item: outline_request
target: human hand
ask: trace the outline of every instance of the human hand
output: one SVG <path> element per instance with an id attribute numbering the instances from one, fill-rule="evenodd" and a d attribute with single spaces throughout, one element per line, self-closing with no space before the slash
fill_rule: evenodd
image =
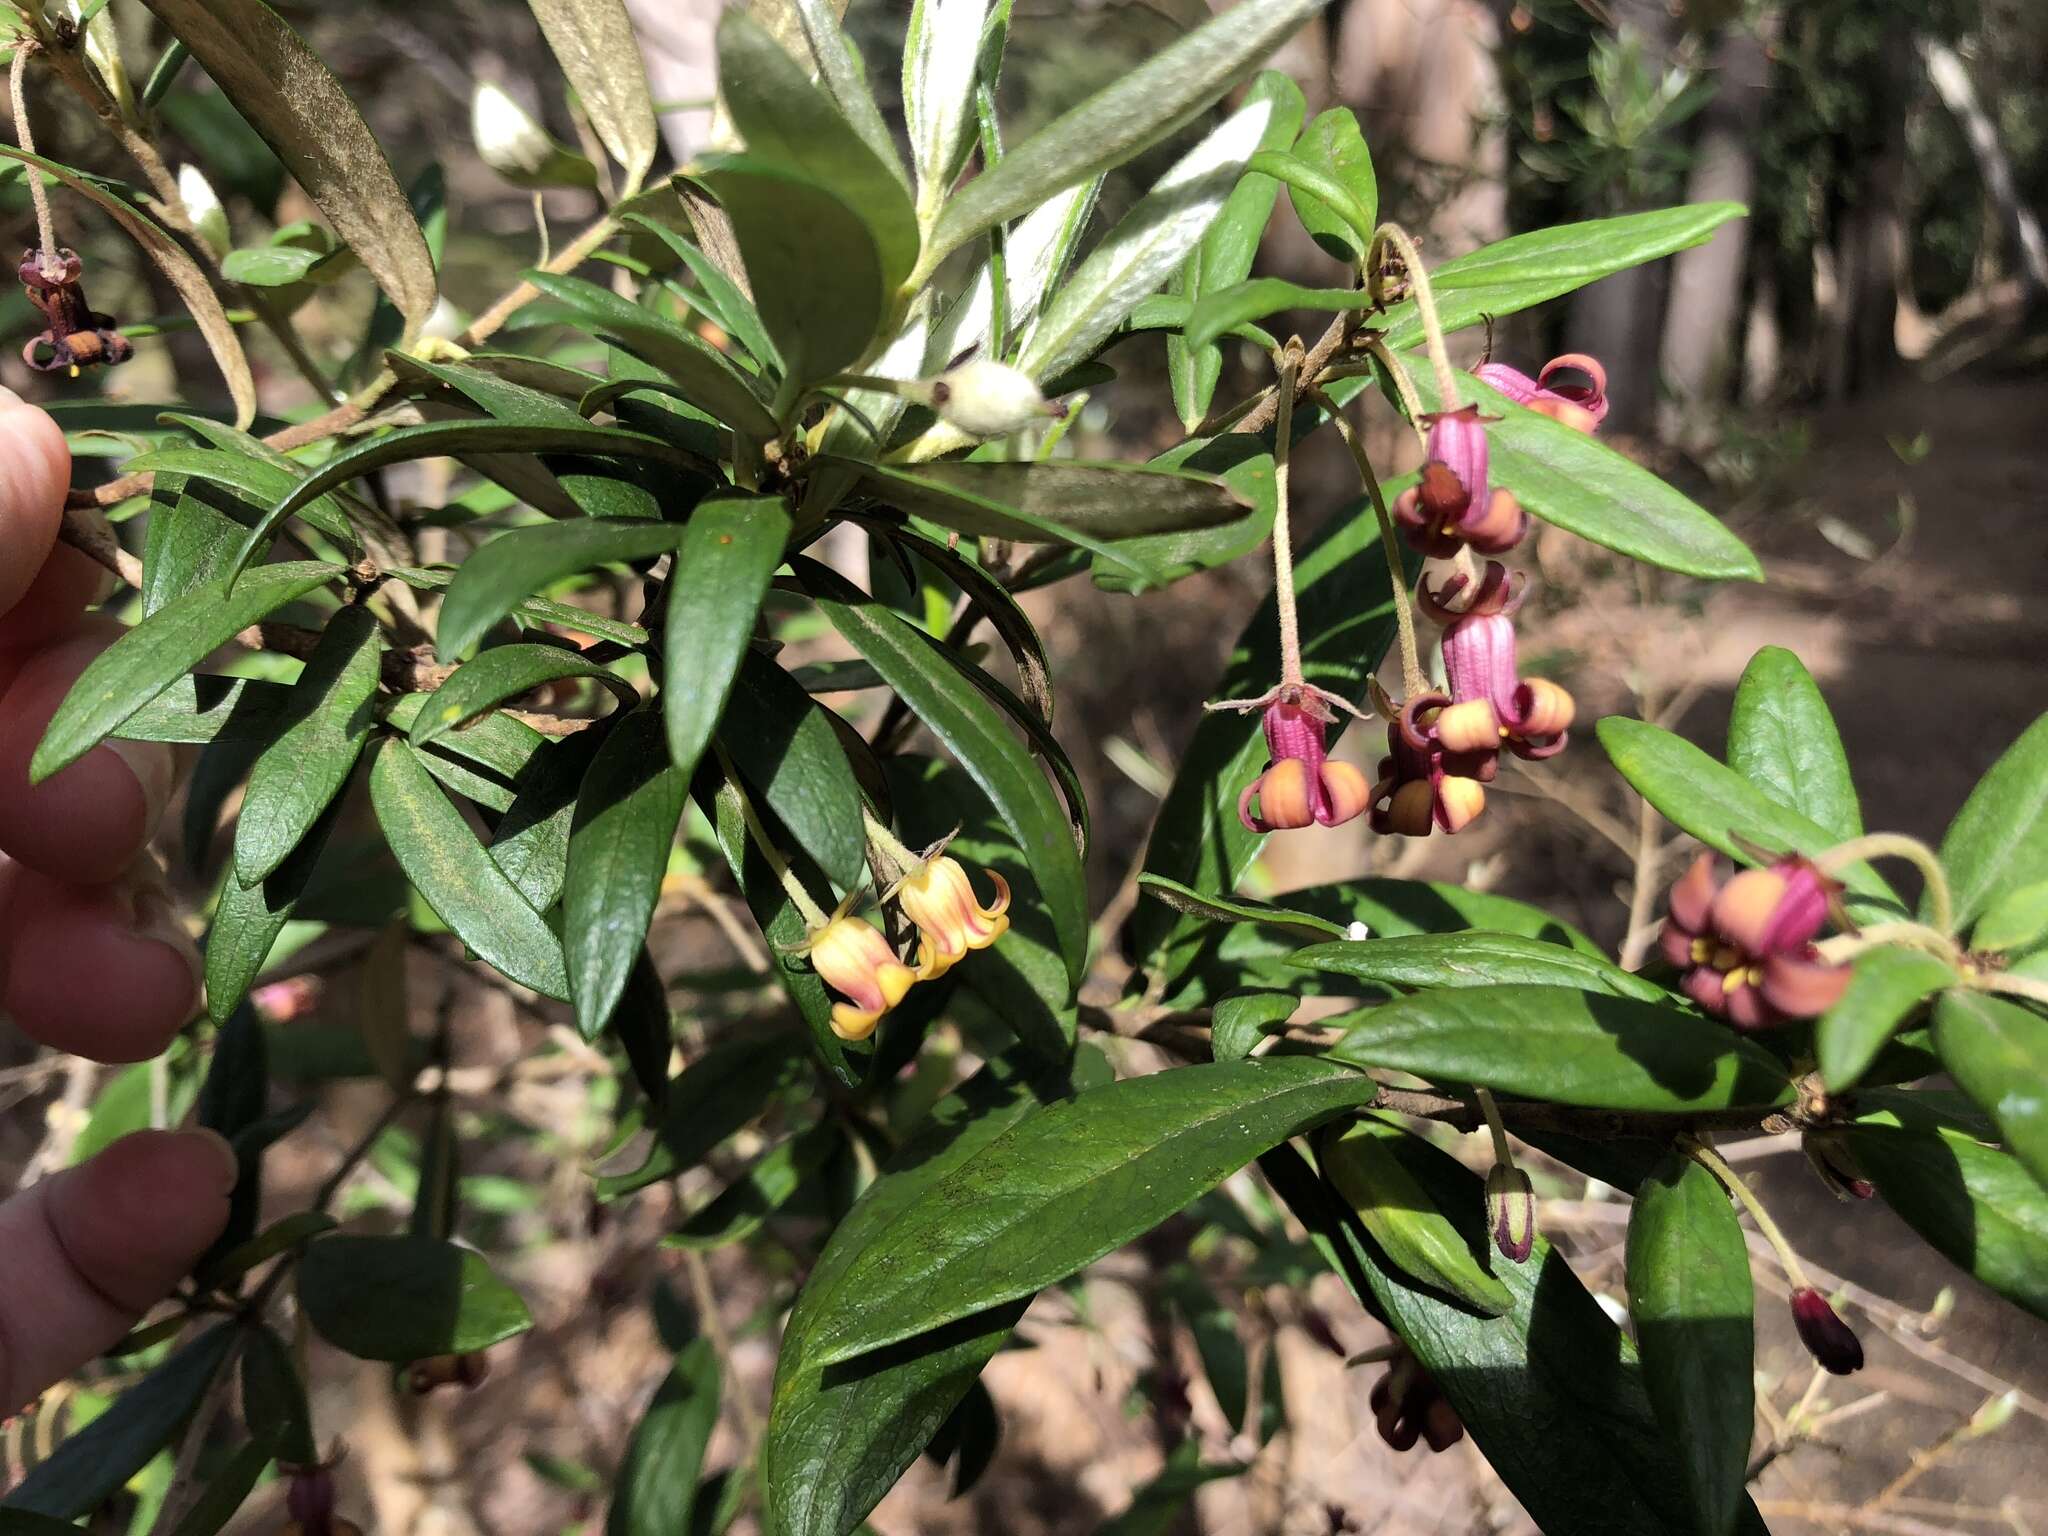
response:
<path id="1" fill-rule="evenodd" d="M 146 847 L 174 784 L 174 760 L 168 746 L 109 742 L 33 789 L 27 765 L 49 719 L 83 667 L 120 629 L 83 611 L 106 591 L 101 567 L 56 540 L 69 473 L 69 450 L 55 421 L 0 386 L 0 1013 L 41 1043 L 107 1063 L 144 1060 L 162 1051 L 193 1011 L 200 990 L 197 953 L 176 920 L 162 874 Z M 17 1408 L 118 1340 L 140 1314 L 169 1291 L 225 1227 L 235 1164 L 226 1142 L 210 1131 L 149 1131 L 127 1136 L 85 1164 L 45 1178 L 0 1205 L 0 1261 L 9 1282 L 0 1292 L 0 1413 Z"/>

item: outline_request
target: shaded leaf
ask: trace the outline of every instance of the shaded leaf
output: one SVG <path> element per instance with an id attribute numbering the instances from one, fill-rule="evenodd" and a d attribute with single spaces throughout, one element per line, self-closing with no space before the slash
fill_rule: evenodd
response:
<path id="1" fill-rule="evenodd" d="M 2048 714 L 2035 721 L 1981 778 L 1945 833 L 1940 849 L 1941 862 L 1949 877 L 1957 924 L 1966 930 L 1995 899 L 2032 882 L 2048 864 Z"/>
<path id="2" fill-rule="evenodd" d="M 1848 987 L 1838 1001 L 1815 1025 L 1815 1044 L 1821 1078 L 1830 1092 L 1838 1093 L 1854 1085 L 1887 1042 L 1930 995 L 1958 980 L 1952 968 L 1934 955 L 1920 950 L 1886 946 L 1875 948 L 1857 957 Z"/>
<path id="3" fill-rule="evenodd" d="M 631 19 L 622 0 L 527 0 L 548 43 L 605 149 L 625 172 L 618 195 L 629 198 L 640 186 L 659 146 L 660 135 Z"/>
<path id="4" fill-rule="evenodd" d="M 791 527 L 787 510 L 777 499 L 731 495 L 706 499 L 695 508 L 679 543 L 667 585 L 661 702 L 671 762 L 686 776 L 692 773 L 724 710 L 773 573 L 781 563 Z"/>
<path id="5" fill-rule="evenodd" d="M 296 1268 L 297 1295 L 309 1323 L 328 1343 L 357 1358 L 403 1364 L 439 1356 L 472 1353 L 529 1329 L 533 1320 L 520 1296 L 494 1274 L 481 1255 L 447 1242 L 425 1237 L 333 1235 L 310 1243 Z"/>
<path id="6" fill-rule="evenodd" d="M 860 787 L 827 711 L 811 699 L 778 665 L 757 653 L 745 651 L 719 729 L 719 739 L 759 804 L 763 802 L 803 849 L 842 891 L 851 891 L 867 876 Z"/>
<path id="7" fill-rule="evenodd" d="M 726 1138 L 760 1114 L 770 1100 L 808 1081 L 799 1036 L 786 1032 L 738 1037 L 715 1044 L 670 1082 L 668 1096 L 645 1164 L 629 1173 L 599 1176 L 595 1190 L 600 1199 L 611 1199 L 689 1169 Z"/>
<path id="8" fill-rule="evenodd" d="M 415 746 L 425 746 L 488 710 L 553 681 L 570 678 L 600 682 L 626 708 L 639 702 L 634 687 L 602 664 L 588 660 L 581 652 L 567 646 L 537 643 L 514 643 L 487 649 L 459 667 L 431 696 L 430 702 L 419 710 L 408 735 Z"/>
<path id="9" fill-rule="evenodd" d="M 605 1524 L 606 1536 L 674 1536 L 691 1528 L 704 1452 L 718 1418 L 721 1386 L 719 1360 L 709 1340 L 698 1338 L 685 1345 L 632 1434 L 614 1489 Z"/>
<path id="10" fill-rule="evenodd" d="M 1278 992 L 1232 993 L 1218 999 L 1212 1012 L 1211 1027 L 1212 1058 L 1219 1062 L 1243 1061 L 1267 1034 L 1277 1032 L 1295 1012 L 1300 1002 L 1294 995 Z"/>
<path id="11" fill-rule="evenodd" d="M 684 528 L 672 524 L 622 520 L 583 520 L 538 525 L 502 534 L 468 556 L 452 577 L 439 617 L 436 640 L 437 654 L 445 661 L 463 654 L 530 593 L 572 574 L 606 563 L 648 560 L 675 549 L 684 537 Z"/>
<path id="12" fill-rule="evenodd" d="M 1314 945 L 1289 957 L 1294 966 L 1410 989 L 1471 987 L 1515 983 L 1573 988 L 1585 992 L 1657 1002 L 1671 1001 L 1662 987 L 1599 959 L 1563 946 L 1515 934 L 1464 931 L 1448 934 L 1416 934 Z"/>
<path id="13" fill-rule="evenodd" d="M 1955 989 L 1943 993 L 1935 1004 L 1933 1038 L 1942 1063 L 1965 1091 L 1992 1117 L 2008 1148 L 2044 1187 L 2048 1187 L 2048 1021 L 2016 1003 L 1969 990 Z"/>

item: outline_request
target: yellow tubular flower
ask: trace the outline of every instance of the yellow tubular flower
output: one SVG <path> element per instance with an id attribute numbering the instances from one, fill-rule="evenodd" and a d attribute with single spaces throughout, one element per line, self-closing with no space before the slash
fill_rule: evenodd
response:
<path id="1" fill-rule="evenodd" d="M 898 958 L 882 932 L 857 916 L 840 916 L 812 935 L 807 950 L 813 969 L 829 985 L 852 1001 L 834 1003 L 830 1025 L 838 1037 L 855 1042 L 871 1035 L 882 1015 L 900 1001 L 920 975 Z"/>
<path id="2" fill-rule="evenodd" d="M 964 868 L 949 856 L 925 860 L 905 877 L 894 894 L 903 912 L 920 931 L 918 979 L 935 979 L 965 956 L 969 950 L 988 947 L 1008 929 L 1009 888 L 1000 873 L 987 871 L 997 890 L 992 906 L 980 906 Z"/>

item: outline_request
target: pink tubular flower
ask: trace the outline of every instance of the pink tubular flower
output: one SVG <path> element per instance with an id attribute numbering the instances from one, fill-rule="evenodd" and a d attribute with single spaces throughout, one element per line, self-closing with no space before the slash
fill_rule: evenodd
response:
<path id="1" fill-rule="evenodd" d="M 1475 370 L 1476 377 L 1515 403 L 1541 413 L 1590 436 L 1608 412 L 1605 370 L 1596 358 L 1583 354 L 1564 354 L 1547 362 L 1534 380 L 1506 364 L 1488 363 Z M 1585 381 L 1558 376 L 1580 374 Z"/>
<path id="2" fill-rule="evenodd" d="M 1298 829 L 1314 824 L 1332 827 L 1355 818 L 1367 808 L 1369 793 L 1363 774 L 1351 764 L 1327 760 L 1324 744 L 1326 724 L 1333 717 L 1314 689 L 1301 689 L 1295 699 L 1279 698 L 1265 708 L 1262 724 L 1270 756 L 1267 766 L 1241 793 L 1237 809 L 1243 826 L 1255 833 Z"/>
<path id="3" fill-rule="evenodd" d="M 1441 645 L 1452 702 L 1439 719 L 1438 734 L 1446 748 L 1455 752 L 1497 751 L 1502 744 L 1525 759 L 1545 759 L 1564 748 L 1576 703 L 1563 687 L 1544 679 L 1522 680 L 1517 671 L 1517 644 L 1512 615 L 1521 601 L 1521 589 L 1499 562 L 1489 561 L 1469 604 L 1457 612 L 1447 605 L 1467 583 L 1463 575 L 1454 576 L 1438 589 L 1422 588 L 1421 605 L 1431 617 L 1446 625 Z"/>
<path id="4" fill-rule="evenodd" d="M 1441 694 L 1424 694 L 1403 704 L 1388 728 L 1389 755 L 1378 764 L 1378 781 L 1371 790 L 1368 823 L 1376 833 L 1427 837 L 1434 826 L 1455 834 L 1479 815 L 1485 805 L 1485 785 L 1498 773 L 1498 744 L 1479 750 L 1459 750 L 1443 742 L 1438 727 L 1452 700 Z"/>
<path id="5" fill-rule="evenodd" d="M 1392 510 L 1412 546 L 1429 556 L 1448 557 L 1466 544 L 1484 553 L 1503 553 L 1519 542 L 1527 528 L 1527 514 L 1509 491 L 1488 484 L 1489 460 L 1485 421 L 1477 407 L 1468 405 L 1424 417 L 1429 424 L 1424 464 L 1418 484 L 1400 493 Z"/>
<path id="6" fill-rule="evenodd" d="M 1699 1006 L 1747 1031 L 1823 1014 L 1839 999 L 1849 980 L 1849 969 L 1822 961 L 1813 941 L 1828 918 L 1839 884 L 1822 875 L 1809 861 L 1793 854 L 1765 868 L 1742 871 L 1724 883 L 1716 880 L 1714 854 L 1704 852 L 1670 890 L 1668 918 L 1660 936 L 1661 952 L 1681 973 L 1681 987 Z"/>

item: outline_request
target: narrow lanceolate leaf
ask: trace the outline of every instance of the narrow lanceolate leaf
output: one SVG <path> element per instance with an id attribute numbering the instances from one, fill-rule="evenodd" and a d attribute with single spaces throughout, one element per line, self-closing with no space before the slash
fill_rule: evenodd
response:
<path id="1" fill-rule="evenodd" d="M 749 10 L 760 16 L 780 42 L 793 43 L 773 13 L 794 11 L 794 22 L 820 78 L 839 112 L 872 151 L 900 177 L 893 138 L 868 85 L 865 67 L 854 44 L 842 26 L 847 0 L 751 0 Z"/>
<path id="2" fill-rule="evenodd" d="M 1939 853 L 1954 897 L 1956 922 L 1965 929 L 1999 897 L 2040 879 L 2048 863 L 2048 714 L 2031 724 L 1981 779 L 1945 833 Z"/>
<path id="3" fill-rule="evenodd" d="M 450 582 L 438 621 L 437 652 L 444 661 L 460 656 L 531 593 L 563 578 L 602 564 L 650 559 L 675 549 L 685 533 L 681 526 L 632 520 L 583 520 L 521 528 L 497 537 L 467 557 Z"/>
<path id="4" fill-rule="evenodd" d="M 1190 343 L 1205 344 L 1263 317 L 1298 309 L 1333 312 L 1366 308 L 1369 301 L 1363 289 L 1352 287 L 1311 288 L 1279 278 L 1261 277 L 1204 293 L 1191 307 L 1185 326 Z"/>
<path id="5" fill-rule="evenodd" d="M 1272 927 L 1312 944 L 1319 940 L 1346 938 L 1346 925 L 1283 905 L 1236 897 L 1205 895 L 1166 877 L 1147 873 L 1138 877 L 1142 893 L 1178 912 L 1207 921 L 1226 924 L 1251 923 Z"/>
<path id="6" fill-rule="evenodd" d="M 1395 1266 L 1414 1283 L 1431 1288 L 1489 1317 L 1509 1311 L 1513 1296 L 1492 1271 L 1493 1249 L 1491 1243 L 1474 1244 L 1436 1205 L 1399 1156 L 1397 1146 L 1411 1134 L 1395 1125 L 1368 1115 L 1349 1125 L 1341 1135 L 1325 1131 L 1317 1146 L 1318 1163 L 1326 1180 Z"/>
<path id="7" fill-rule="evenodd" d="M 688 791 L 689 779 L 671 764 L 662 748 L 662 726 L 652 709 L 635 712 L 614 724 L 582 783 L 569 842 L 564 902 L 565 952 L 570 993 L 584 1038 L 596 1039 L 611 1016 L 644 944 Z"/>
<path id="8" fill-rule="evenodd" d="M 630 197 L 643 181 L 661 139 L 633 26 L 623 0 L 528 0 L 547 41 L 605 149 L 624 171 L 619 196 Z"/>
<path id="9" fill-rule="evenodd" d="M 1684 831 L 1742 863 L 1754 862 L 1743 842 L 1815 855 L 1838 841 L 1831 833 L 1770 797 L 1742 776 L 1675 734 L 1644 722 L 1611 715 L 1597 723 L 1599 741 L 1618 770 L 1651 805 Z M 1867 864 L 1859 863 L 1834 873 L 1847 884 L 1852 912 L 1896 915 L 1903 909 L 1890 885 Z"/>
<path id="10" fill-rule="evenodd" d="M 1005 243 L 1006 308 L 1012 334 L 1026 331 L 1061 281 L 1095 209 L 1102 181 L 1099 174 L 1063 191 L 1028 214 L 1008 231 Z M 930 370 L 943 369 L 956 358 L 988 342 L 992 323 L 993 285 L 989 266 L 985 262 L 954 304 L 934 326 L 923 360 Z M 901 406 L 900 397 L 888 397 Z"/>
<path id="11" fill-rule="evenodd" d="M 223 1024 L 240 1004 L 261 973 L 275 943 L 312 878 L 343 802 L 338 797 L 267 877 L 244 886 L 232 867 L 227 872 L 213 917 L 205 950 L 205 972 L 207 1003 L 210 1016 Z"/>
<path id="12" fill-rule="evenodd" d="M 142 248 L 170 281 L 206 341 L 234 401 L 236 426 L 247 427 L 254 418 L 257 404 L 254 380 L 236 331 L 207 278 L 192 257 L 157 224 L 95 180 L 61 164 L 0 143 L 0 158 L 36 166 L 107 214 Z"/>
<path id="13" fill-rule="evenodd" d="M 1934 1009 L 1934 1042 L 1943 1064 L 1964 1090 L 1991 1115 L 2012 1154 L 2048 1189 L 2048 1020 L 2013 1002 L 1960 988 L 1942 994 Z"/>
<path id="14" fill-rule="evenodd" d="M 704 1452 L 718 1420 L 721 1385 L 719 1359 L 709 1339 L 697 1338 L 684 1346 L 633 1432 L 617 1478 L 605 1524 L 605 1536 L 674 1536 L 691 1530 Z"/>
<path id="15" fill-rule="evenodd" d="M 260 0 L 147 0 L 148 4 L 274 150 L 405 318 L 402 346 L 409 346 L 436 302 L 438 285 L 432 256 L 410 206 L 375 137 L 330 71 L 278 14 Z"/>
<path id="16" fill-rule="evenodd" d="M 1463 400 L 1500 419 L 1488 425 L 1492 482 L 1510 489 L 1533 515 L 1586 539 L 1651 565 L 1709 579 L 1758 581 L 1763 578 L 1754 554 L 1710 512 L 1597 439 L 1512 402 L 1467 374 L 1457 377 Z M 1417 357 L 1408 369 L 1425 411 L 1437 409 L 1435 380 Z"/>
<path id="17" fill-rule="evenodd" d="M 1668 1001 L 1668 994 L 1655 984 L 1600 959 L 1556 944 L 1514 934 L 1463 931 L 1449 934 L 1418 934 L 1314 945 L 1290 956 L 1292 966 L 1410 989 L 1471 987 L 1516 983 L 1576 988 L 1582 991 L 1655 1002 Z"/>
<path id="18" fill-rule="evenodd" d="M 877 337 L 884 313 L 884 258 L 865 219 L 841 194 L 788 168 L 750 156 L 721 157 L 699 177 L 719 201 L 733 225 L 760 316 L 788 370 L 783 389 L 816 383 L 859 362 Z M 740 430 L 765 437 L 774 435 L 743 426 Z"/>
<path id="19" fill-rule="evenodd" d="M 920 272 L 931 272 L 945 255 L 995 224 L 1023 215 L 1060 191 L 1132 158 L 1205 109 L 1320 8 L 1320 0 L 1262 0 L 1238 5 L 1152 57 L 1009 151 L 998 165 L 977 178 L 947 203 L 920 260 Z"/>
<path id="20" fill-rule="evenodd" d="M 1837 1003 L 1816 1023 L 1815 1040 L 1819 1069 L 1828 1091 L 1839 1093 L 1854 1085 L 1886 1043 L 1929 996 L 1959 980 L 1952 968 L 1933 954 L 1914 949 L 1878 946 L 1856 958 L 1850 983 Z"/>
<path id="21" fill-rule="evenodd" d="M 1107 1085 L 1027 1118 L 931 1187 L 853 1260 L 840 1279 L 846 1293 L 865 1302 L 820 1319 L 812 1336 L 819 1363 L 843 1361 L 1028 1294 L 1065 1277 L 1151 1227 L 1276 1143 L 1372 1098 L 1378 1086 L 1363 1076 L 1311 1058 L 1285 1057 L 1268 1061 L 1199 1065 Z"/>
<path id="22" fill-rule="evenodd" d="M 638 214 L 627 214 L 624 221 L 660 241 L 679 260 L 687 266 L 714 318 L 763 366 L 780 370 L 781 360 L 760 321 L 752 301 L 701 247 L 653 218 Z"/>
<path id="23" fill-rule="evenodd" d="M 1545 1531 L 1588 1536 L 1663 1536 L 1692 1529 L 1693 1504 L 1669 1440 L 1656 1421 L 1631 1344 L 1539 1232 L 1527 1262 L 1499 1267 L 1498 1275 L 1513 1297 L 1511 1311 L 1499 1318 L 1480 1317 L 1425 1288 L 1411 1285 L 1334 1206 L 1325 1187 L 1291 1148 L 1282 1147 L 1261 1160 L 1261 1170 L 1308 1230 L 1327 1261 L 1365 1305 L 1381 1314 L 1442 1388 L 1466 1430 L 1532 1519 Z M 1394 1144 L 1408 1170 L 1474 1246 L 1486 1242 L 1481 1179 L 1417 1137 Z M 1738 1529 L 1744 1536 L 1768 1536 L 1761 1518 L 1745 1505 Z"/>
<path id="24" fill-rule="evenodd" d="M 1072 984 L 1077 985 L 1087 957 L 1085 880 L 1068 821 L 1043 773 L 1007 729 L 992 705 L 937 652 L 932 642 L 888 609 L 827 568 L 800 557 L 792 562 L 799 578 L 839 633 L 876 668 L 982 788 L 1018 844 L 1044 896 Z"/>
<path id="25" fill-rule="evenodd" d="M 490 709 L 548 683 L 566 679 L 592 680 L 607 689 L 626 708 L 637 702 L 638 696 L 632 685 L 571 647 L 538 643 L 515 643 L 488 649 L 460 667 L 431 696 L 415 717 L 409 734 L 414 746 L 425 746 Z"/>
<path id="26" fill-rule="evenodd" d="M 1500 241 L 1431 269 L 1432 287 L 1444 328 L 1456 329 L 1508 315 L 1572 291 L 1611 274 L 1706 242 L 1720 225 L 1747 212 L 1740 203 L 1720 202 L 1683 206 L 1553 227 Z M 1391 310 L 1387 318 L 1389 343 L 1397 348 L 1418 345 L 1424 332 L 1412 300 Z"/>
<path id="27" fill-rule="evenodd" d="M 1060 463 L 949 462 L 904 469 L 872 464 L 860 466 L 858 488 L 876 500 L 959 532 L 1029 543 L 1070 542 L 1114 560 L 1123 552 L 1103 548 L 1101 542 L 1214 526 L 1243 516 L 1249 504 L 1223 481 L 1210 475 L 1112 463 Z"/>
<path id="28" fill-rule="evenodd" d="M 759 805 L 764 803 L 800 846 L 842 890 L 853 890 L 866 876 L 861 790 L 828 713 L 770 659 L 744 651 L 719 730 L 719 739 Z"/>
<path id="29" fill-rule="evenodd" d="M 971 105 L 979 68 L 983 29 L 990 0 L 917 0 L 906 37 L 903 64 L 903 103 L 918 186 L 918 213 L 925 222 L 935 215 L 972 148 Z"/>
<path id="30" fill-rule="evenodd" d="M 403 871 L 435 912 L 471 949 L 511 979 L 553 998 L 568 998 L 569 991 L 560 942 L 483 849 L 465 821 L 432 780 L 417 749 L 404 741 L 386 741 L 376 753 L 369 782 L 376 816 Z"/>
<path id="31" fill-rule="evenodd" d="M 1841 1134 L 1858 1168 L 1874 1183 L 1880 1196 L 1928 1243 L 1988 1287 L 2039 1317 L 2048 1318 L 2048 1191 L 2011 1155 L 1981 1143 L 1966 1131 L 1920 1109 L 1921 1094 L 1887 1092 L 1883 1103 Z M 1879 1098 L 1867 1093 L 1858 1102 Z"/>
<path id="32" fill-rule="evenodd" d="M 567 851 L 577 796 L 591 760 L 602 745 L 599 732 L 585 730 L 565 738 L 549 740 L 540 745 L 513 778 L 514 797 L 500 818 L 488 850 L 492 859 L 536 911 L 546 913 L 559 899 L 566 876 Z"/>
<path id="33" fill-rule="evenodd" d="M 221 443 L 211 450 L 192 446 L 167 447 L 129 460 L 124 466 L 124 473 L 152 473 L 160 484 L 173 475 L 225 487 L 258 513 L 289 493 L 308 474 L 305 467 L 276 455 L 256 438 L 238 434 L 263 452 L 259 455 Z M 300 514 L 308 525 L 354 551 L 361 543 L 339 498 L 329 496 L 303 507 Z M 218 434 L 229 430 L 212 423 Z"/>
<path id="34" fill-rule="evenodd" d="M 684 397 L 717 419 L 749 435 L 766 439 L 774 433 L 775 423 L 744 374 L 720 354 L 679 325 L 596 284 L 575 278 L 533 271 L 526 276 L 542 293 L 572 308 L 587 327 L 667 375 L 678 386 Z"/>
<path id="35" fill-rule="evenodd" d="M 1297 173 L 1287 177 L 1292 205 L 1305 230 L 1327 252 L 1354 269 L 1362 265 L 1377 225 L 1378 193 L 1375 169 L 1354 114 L 1347 108 L 1328 109 L 1311 121 L 1291 149 Z"/>
<path id="36" fill-rule="evenodd" d="M 1863 825 L 1858 798 L 1834 719 L 1809 672 L 1792 652 L 1775 646 L 1760 648 L 1744 671 L 1731 708 L 1727 756 L 1729 765 L 1780 805 L 1798 812 L 1841 841 L 1861 835 Z"/>
<path id="37" fill-rule="evenodd" d="M 707 499 L 694 509 L 677 550 L 667 588 L 667 605 L 663 628 L 665 665 L 661 701 L 671 761 L 688 778 L 707 743 L 725 706 L 742 655 L 752 635 L 763 596 L 781 559 L 791 526 L 787 510 L 779 499 L 733 495 Z"/>
<path id="38" fill-rule="evenodd" d="M 1754 1301 L 1746 1241 L 1729 1196 L 1716 1177 L 1695 1161 L 1674 1151 L 1637 1191 L 1628 1229 L 1627 1284 L 1645 1384 L 1658 1417 L 1678 1451 L 1679 1470 L 1699 1514 L 1694 1528 L 1703 1536 L 1723 1536 L 1738 1527 L 1754 1420 Z"/>
<path id="39" fill-rule="evenodd" d="M 404 1363 L 483 1349 L 532 1327 L 532 1318 L 520 1296 L 493 1273 L 481 1254 L 430 1237 L 334 1235 L 310 1242 L 296 1269 L 298 1296 L 308 1322 L 328 1343 L 360 1359 Z"/>
<path id="40" fill-rule="evenodd" d="M 224 1364 L 237 1331 L 231 1324 L 212 1328 L 179 1350 L 115 1400 L 112 1406 L 82 1430 L 70 1436 L 0 1500 L 0 1511 L 18 1511 L 71 1522 L 92 1511 L 170 1444 Z"/>
<path id="41" fill-rule="evenodd" d="M 718 28 L 719 92 L 752 160 L 783 169 L 836 193 L 862 217 L 880 256 L 881 299 L 893 294 L 917 261 L 919 222 L 892 152 L 880 156 L 851 126 L 827 94 L 760 25 L 739 8 L 725 11 Z"/>
<path id="42" fill-rule="evenodd" d="M 1044 383 L 1083 359 L 1118 326 L 1139 301 L 1159 288 L 1201 239 L 1231 195 L 1264 134 L 1274 110 L 1274 102 L 1260 99 L 1244 106 L 1180 160 L 1101 242 L 1048 304 L 1020 354 L 1017 366 Z"/>
<path id="43" fill-rule="evenodd" d="M 1663 1112 L 1774 1105 L 1790 1101 L 1793 1091 L 1784 1069 L 1769 1053 L 1725 1028 L 1672 1007 L 1553 986 L 1513 984 L 1419 993 L 1351 1016 L 1351 1027 L 1328 1055 L 1357 1066 L 1394 1068 L 1446 1083 L 1474 1085 L 1584 1107 Z"/>
<path id="44" fill-rule="evenodd" d="M 339 611 L 329 622 L 294 689 L 294 711 L 298 717 L 264 752 L 252 769 L 235 833 L 235 875 L 245 886 L 268 878 L 300 843 L 344 785 L 371 733 L 383 640 L 377 618 L 366 606 L 352 605 Z"/>
<path id="45" fill-rule="evenodd" d="M 121 739 L 197 745 L 219 740 L 264 741 L 286 725 L 291 715 L 291 688 L 284 684 L 206 674 L 187 674 L 123 722 L 116 733 Z"/>
<path id="46" fill-rule="evenodd" d="M 292 562 L 258 568 L 228 593 L 217 580 L 200 585 L 167 603 L 143 623 L 126 632 L 88 665 L 52 718 L 30 763 L 30 781 L 38 784 L 76 760 L 239 632 L 340 574 L 341 566 L 319 562 Z"/>
<path id="47" fill-rule="evenodd" d="M 721 1142 L 757 1116 L 771 1103 L 814 1077 L 803 1062 L 801 1037 L 785 1030 L 721 1040 L 693 1061 L 672 1081 L 660 1120 L 655 1124 L 656 1140 L 642 1166 L 630 1172 L 600 1176 L 595 1189 L 600 1199 L 610 1199 L 690 1169 Z"/>
<path id="48" fill-rule="evenodd" d="M 857 1262 L 948 1178 L 1041 1106 L 1110 1075 L 1100 1054 L 1085 1046 L 1075 1060 L 1071 1087 L 1064 1069 L 1050 1073 L 1022 1049 L 1001 1056 L 940 1101 L 835 1229 L 798 1297 L 784 1333 L 761 1455 L 764 1524 L 768 1536 L 848 1536 L 917 1456 L 1013 1329 L 1027 1301 L 1004 1303 L 856 1371 L 827 1371 L 817 1348 L 820 1328 L 862 1303 L 846 1281 Z"/>

